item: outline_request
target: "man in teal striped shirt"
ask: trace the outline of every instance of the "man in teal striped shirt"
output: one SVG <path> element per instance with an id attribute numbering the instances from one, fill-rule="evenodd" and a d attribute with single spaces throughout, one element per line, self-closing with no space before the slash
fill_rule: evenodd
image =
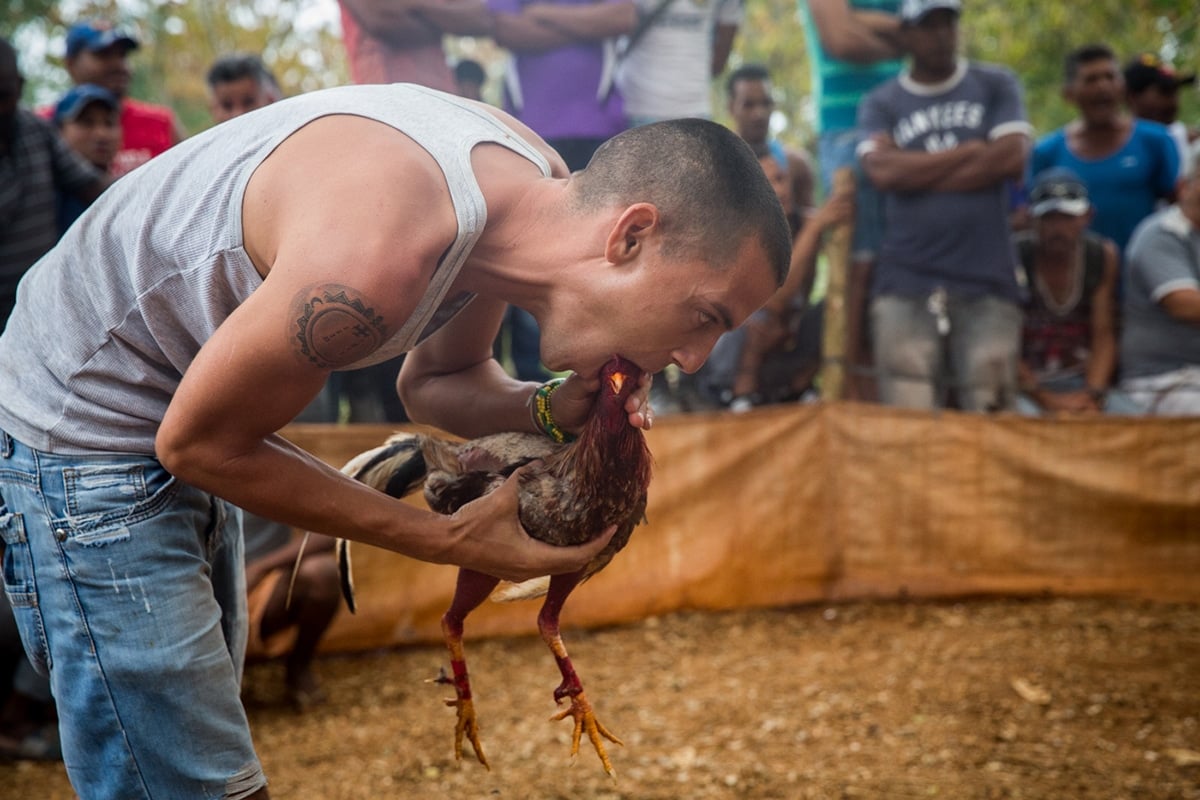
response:
<path id="1" fill-rule="evenodd" d="M 875 86 L 899 74 L 904 62 L 899 40 L 899 0 L 802 0 L 799 4 L 803 19 L 812 80 L 812 97 L 817 110 L 818 162 L 821 183 L 826 198 L 830 193 L 833 173 L 840 167 L 854 167 L 856 177 L 855 220 L 851 271 L 849 277 L 847 357 L 852 367 L 869 361 L 860 332 L 863 324 L 860 312 L 867 288 L 866 283 L 881 243 L 883 222 L 882 197 L 861 172 L 855 153 L 859 138 L 856 129 L 857 108 L 861 99 Z M 852 380 L 847 384 L 851 399 L 868 399 L 860 381 Z"/>

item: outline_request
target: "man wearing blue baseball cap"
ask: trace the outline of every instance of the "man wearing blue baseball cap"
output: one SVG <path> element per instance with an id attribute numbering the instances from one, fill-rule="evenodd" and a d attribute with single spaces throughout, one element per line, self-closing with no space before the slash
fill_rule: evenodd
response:
<path id="1" fill-rule="evenodd" d="M 120 120 L 121 103 L 118 97 L 103 87 L 88 83 L 72 87 L 55 105 L 52 119 L 67 146 L 102 172 L 108 173 L 121 143 L 122 135 Z M 88 206 L 74 196 L 60 191 L 58 206 L 59 229 L 63 233 Z"/>
<path id="2" fill-rule="evenodd" d="M 131 78 L 131 71 L 128 61 L 129 52 L 139 47 L 139 42 L 133 35 L 102 20 L 89 20 L 73 25 L 67 33 L 65 65 L 74 85 L 95 84 L 111 92 L 120 101 L 120 119 L 123 136 L 121 146 L 112 162 L 109 174 L 118 177 L 139 166 L 183 139 L 185 135 L 173 111 L 167 107 L 133 99 L 127 96 Z"/>

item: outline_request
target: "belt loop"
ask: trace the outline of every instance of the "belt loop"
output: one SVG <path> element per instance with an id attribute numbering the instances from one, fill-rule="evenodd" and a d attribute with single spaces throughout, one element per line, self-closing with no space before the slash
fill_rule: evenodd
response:
<path id="1" fill-rule="evenodd" d="M 14 448 L 12 437 L 4 431 L 0 429 L 0 458 L 12 458 Z"/>

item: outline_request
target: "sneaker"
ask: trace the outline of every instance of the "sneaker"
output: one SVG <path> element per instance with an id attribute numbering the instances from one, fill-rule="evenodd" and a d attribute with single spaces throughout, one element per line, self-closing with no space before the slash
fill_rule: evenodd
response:
<path id="1" fill-rule="evenodd" d="M 729 403 L 728 407 L 731 412 L 739 414 L 749 411 L 754 407 L 755 403 L 752 397 L 748 395 L 744 395 L 733 398 Z"/>

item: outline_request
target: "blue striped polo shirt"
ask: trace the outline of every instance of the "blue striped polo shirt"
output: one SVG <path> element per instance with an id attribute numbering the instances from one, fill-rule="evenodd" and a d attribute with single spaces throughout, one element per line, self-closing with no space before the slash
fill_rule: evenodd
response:
<path id="1" fill-rule="evenodd" d="M 857 108 L 860 100 L 875 86 L 899 74 L 903 64 L 900 59 L 864 64 L 840 60 L 830 57 L 821 46 L 808 4 L 805 0 L 800 0 L 799 5 L 803 20 L 812 81 L 812 98 L 817 110 L 817 130 L 822 133 L 852 129 L 856 126 Z M 850 0 L 849 5 L 855 10 L 898 14 L 901 0 Z"/>

